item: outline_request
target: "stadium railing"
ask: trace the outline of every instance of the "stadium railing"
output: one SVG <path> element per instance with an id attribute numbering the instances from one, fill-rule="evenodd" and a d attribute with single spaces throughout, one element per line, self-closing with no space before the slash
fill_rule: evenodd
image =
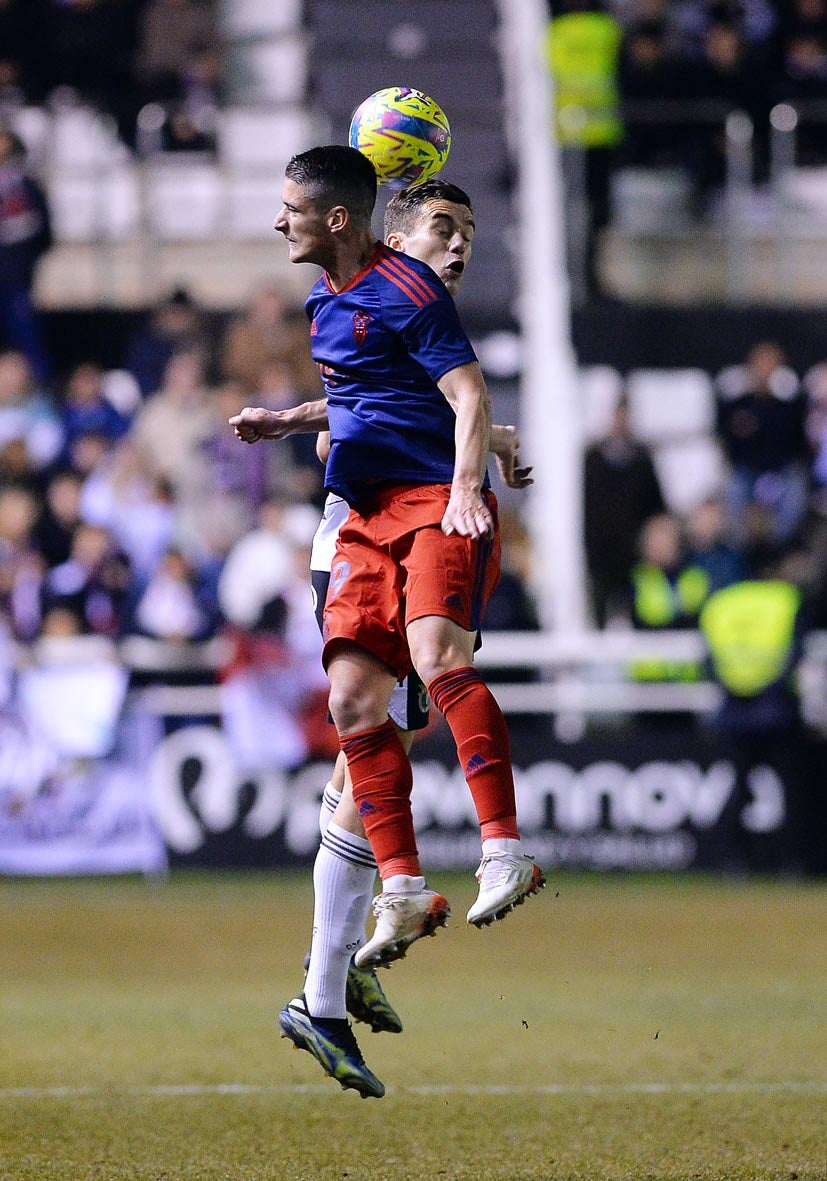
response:
<path id="1" fill-rule="evenodd" d="M 507 714 L 588 716 L 595 715 L 631 716 L 640 713 L 684 713 L 702 716 L 710 714 L 720 701 L 720 689 L 710 680 L 641 683 L 633 680 L 631 670 L 638 661 L 702 664 L 708 652 L 700 632 L 589 631 L 567 635 L 544 632 L 488 632 L 476 660 L 480 668 L 496 675 L 490 686 Z M 132 708 L 155 714 L 183 717 L 222 713 L 217 675 L 226 662 L 229 648 L 221 636 L 205 642 L 172 642 L 131 635 L 118 644 L 96 637 L 68 638 L 14 646 L 6 662 L 17 667 L 103 660 L 119 661 L 133 676 L 128 699 Z M 827 735 L 827 632 L 817 631 L 808 635 L 798 677 L 805 722 Z M 181 678 L 197 683 L 179 684 Z"/>

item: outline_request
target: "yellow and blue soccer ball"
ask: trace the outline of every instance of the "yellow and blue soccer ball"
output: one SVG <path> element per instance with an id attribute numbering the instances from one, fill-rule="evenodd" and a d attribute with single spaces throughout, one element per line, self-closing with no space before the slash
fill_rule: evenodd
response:
<path id="1" fill-rule="evenodd" d="M 448 119 L 439 105 L 431 98 L 417 89 L 397 86 L 381 89 L 364 100 L 353 114 L 349 132 L 349 144 L 367 156 L 374 165 L 379 183 L 399 188 L 421 183 L 436 175 L 447 161 L 451 144 L 451 134 Z"/>

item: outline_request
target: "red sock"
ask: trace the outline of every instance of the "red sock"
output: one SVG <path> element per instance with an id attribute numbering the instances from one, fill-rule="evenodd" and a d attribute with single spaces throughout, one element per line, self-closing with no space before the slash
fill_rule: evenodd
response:
<path id="1" fill-rule="evenodd" d="M 428 686 L 428 692 L 435 705 L 445 717 L 455 740 L 459 760 L 473 798 L 479 821 L 482 839 L 498 837 L 519 838 L 516 817 L 515 791 L 510 758 L 510 742 L 504 717 L 495 699 L 475 668 L 468 666 L 440 674 Z"/>
<path id="2" fill-rule="evenodd" d="M 345 754 L 353 785 L 353 797 L 376 859 L 382 880 L 397 874 L 421 876 L 410 804 L 412 774 L 409 761 L 392 722 L 388 720 L 384 725 L 341 738 L 341 747 Z"/>

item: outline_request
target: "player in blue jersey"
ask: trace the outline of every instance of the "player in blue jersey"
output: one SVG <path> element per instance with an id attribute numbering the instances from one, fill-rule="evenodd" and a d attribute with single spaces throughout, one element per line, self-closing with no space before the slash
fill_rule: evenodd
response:
<path id="1" fill-rule="evenodd" d="M 321 845 L 314 866 L 314 917 L 312 947 L 304 989 L 304 1001 L 308 1014 L 324 1023 L 312 1031 L 312 1050 L 328 1069 L 337 1053 L 328 1036 L 346 1035 L 346 1014 L 368 1024 L 375 1031 L 400 1032 L 402 1027 L 373 970 L 357 969 L 352 962 L 353 951 L 364 942 L 364 926 L 373 892 L 375 864 L 350 792 L 344 756 L 341 752 L 330 780 L 324 789 L 320 814 Z M 438 178 L 394 194 L 385 211 L 385 243 L 430 265 L 453 297 L 458 291 L 471 256 L 475 225 L 469 196 L 460 188 Z M 330 492 L 312 547 L 311 576 L 320 628 L 338 534 L 350 511 L 344 499 Z M 327 424 L 325 400 L 278 411 L 246 408 L 232 422 L 256 423 L 258 437 L 281 438 Z M 414 671 L 392 693 L 389 712 L 407 752 L 417 731 L 428 723 L 427 693 Z M 491 446 L 504 482 L 516 489 L 531 484 L 530 469 L 519 465 L 519 442 L 514 426 L 492 426 Z M 364 1069 L 340 1053 L 334 1066 L 346 1086 L 365 1086 Z M 329 453 L 329 432 L 321 432 L 317 449 L 324 463 Z"/>
<path id="2" fill-rule="evenodd" d="M 486 389 L 449 295 L 428 267 L 376 243 L 369 228 L 376 178 L 359 153 L 337 147 L 314 150 L 290 161 L 277 228 L 286 236 L 292 260 L 318 262 L 326 272 L 308 300 L 314 354 L 324 374 L 333 442 L 325 482 L 354 508 L 341 534 L 325 614 L 325 658 L 331 681 L 331 708 L 348 758 L 357 804 L 379 864 L 384 890 L 376 901 L 377 927 L 373 938 L 356 956 L 363 966 L 390 961 L 447 917 L 447 902 L 426 887 L 419 868 L 410 816 L 410 767 L 387 715 L 388 700 L 395 681 L 416 665 L 452 729 L 480 818 L 483 840 L 479 896 L 467 920 L 481 926 L 504 913 L 541 885 L 541 875 L 518 841 L 507 735 L 502 716 L 471 663 L 479 617 L 497 577 L 495 502 L 484 486 L 490 422 Z M 301 1006 L 295 1001 L 282 1015 L 294 1040 Z M 241 438 L 258 438 L 256 424 L 248 420 L 236 425 Z"/>

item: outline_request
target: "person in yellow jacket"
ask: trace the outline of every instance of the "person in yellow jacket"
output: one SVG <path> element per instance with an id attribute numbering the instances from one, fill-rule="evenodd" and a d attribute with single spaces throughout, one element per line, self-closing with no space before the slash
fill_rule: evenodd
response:
<path id="1" fill-rule="evenodd" d="M 623 137 L 618 76 L 623 30 L 616 19 L 603 10 L 603 5 L 585 0 L 564 0 L 552 6 L 553 16 L 548 27 L 546 53 L 554 87 L 556 134 L 557 142 L 565 148 L 580 149 L 584 154 L 589 233 L 587 237 L 585 266 L 587 283 L 592 291 L 597 285 L 595 256 L 596 237 L 609 220 L 609 195 L 611 170 L 614 152 Z"/>
<path id="2" fill-rule="evenodd" d="M 642 530 L 639 544 L 640 558 L 631 572 L 632 616 L 634 626 L 641 630 L 677 630 L 696 627 L 699 614 L 710 590 L 710 577 L 701 565 L 687 564 L 679 522 L 667 512 L 651 517 Z M 698 662 L 652 660 L 638 660 L 631 669 L 633 679 L 640 682 L 693 682 L 701 679 L 702 669 Z"/>
<path id="3" fill-rule="evenodd" d="M 724 692 L 715 722 L 736 770 L 736 788 L 721 818 L 723 866 L 741 872 L 751 868 L 799 872 L 807 861 L 802 824 L 802 772 L 806 757 L 806 741 L 795 677 L 802 653 L 805 628 L 803 599 L 798 587 L 780 576 L 739 581 L 711 595 L 700 612 L 699 625 L 708 645 L 711 673 Z"/>

